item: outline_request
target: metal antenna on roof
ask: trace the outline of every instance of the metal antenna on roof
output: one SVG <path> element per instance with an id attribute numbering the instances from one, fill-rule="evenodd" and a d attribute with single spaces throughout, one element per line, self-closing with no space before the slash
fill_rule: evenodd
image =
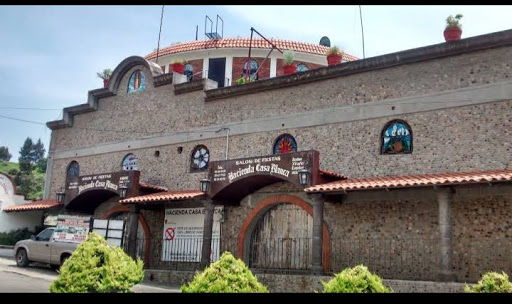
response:
<path id="1" fill-rule="evenodd" d="M 359 5 L 360 14 L 360 18 L 362 34 L 362 38 L 363 54 L 363 58 L 365 58 L 365 54 L 364 41 L 364 32 L 363 27 L 362 16 L 361 5 Z"/>
<path id="2" fill-rule="evenodd" d="M 251 75 L 257 75 L 257 74 L 274 49 L 275 49 L 281 53 L 283 53 L 283 51 L 278 48 L 275 44 L 270 41 L 256 30 L 252 26 L 251 28 L 251 34 L 249 48 L 247 63 L 247 67 L 245 77 L 245 81 L 247 82 L 248 78 L 251 82 L 253 80 Z M 255 73 L 251 74 L 251 51 L 252 47 L 253 35 L 254 31 L 268 43 L 272 46 L 272 47 L 266 57 L 258 68 Z"/>
<path id="3" fill-rule="evenodd" d="M 164 4 L 162 7 L 161 15 L 160 28 L 159 32 L 158 41 L 157 50 L 156 63 L 158 63 L 159 52 L 159 48 L 161 33 L 162 23 L 164 11 Z"/>

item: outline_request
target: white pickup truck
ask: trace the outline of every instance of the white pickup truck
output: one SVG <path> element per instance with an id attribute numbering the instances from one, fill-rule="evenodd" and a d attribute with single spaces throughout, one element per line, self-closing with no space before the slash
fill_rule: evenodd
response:
<path id="1" fill-rule="evenodd" d="M 17 242 L 14 247 L 14 256 L 18 266 L 20 267 L 24 267 L 28 266 L 30 262 L 38 262 L 50 264 L 53 269 L 58 269 L 68 257 L 69 257 L 79 244 L 80 243 L 58 241 L 54 241 L 53 234 L 54 234 L 55 226 L 44 230 L 36 236 L 30 239 Z"/>

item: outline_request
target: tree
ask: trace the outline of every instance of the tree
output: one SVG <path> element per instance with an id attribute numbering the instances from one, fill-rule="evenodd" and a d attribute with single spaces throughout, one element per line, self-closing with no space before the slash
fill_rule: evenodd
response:
<path id="1" fill-rule="evenodd" d="M 28 136 L 19 152 L 20 156 L 18 160 L 19 160 L 19 163 L 23 162 L 27 162 L 32 163 L 33 157 L 33 149 L 34 145 L 33 142 L 31 138 L 29 138 Z"/>
<path id="2" fill-rule="evenodd" d="M 8 162 L 12 156 L 9 152 L 7 147 L 3 146 L 1 147 L 0 148 L 0 160 L 2 160 Z"/>
<path id="3" fill-rule="evenodd" d="M 34 144 L 32 150 L 33 148 L 32 160 L 34 164 L 38 163 L 38 161 L 44 157 L 46 151 L 44 147 L 44 145 L 41 141 L 41 139 L 38 139 L 37 143 L 35 145 Z"/>
<path id="4" fill-rule="evenodd" d="M 37 169 L 41 172 L 44 173 L 46 172 L 47 164 L 47 158 L 45 158 L 43 157 L 38 160 L 36 164 Z"/>

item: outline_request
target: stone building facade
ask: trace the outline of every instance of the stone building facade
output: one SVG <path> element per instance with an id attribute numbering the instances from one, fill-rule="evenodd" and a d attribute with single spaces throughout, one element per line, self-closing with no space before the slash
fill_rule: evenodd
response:
<path id="1" fill-rule="evenodd" d="M 79 163 L 79 177 L 120 171 L 126 155 L 136 155 L 140 187 L 133 186 L 127 198 L 121 199 L 114 193 L 94 210 L 95 218 L 122 211 L 140 220 L 130 222 L 132 241 L 137 230 L 145 239 L 147 269 L 186 271 L 195 269 L 210 259 L 204 254 L 212 237 L 213 206 L 223 206 L 219 239 L 211 241 L 244 259 L 255 271 L 294 275 L 303 274 L 327 275 L 361 263 L 387 279 L 430 281 L 475 282 L 487 270 L 512 272 L 512 261 L 508 253 L 512 250 L 512 140 L 512 30 L 509 30 L 341 64 L 263 80 L 243 85 L 219 88 L 209 78 L 183 82 L 183 75 L 162 72 L 159 66 L 140 57 L 128 57 L 115 69 L 108 88 L 90 91 L 87 103 L 64 109 L 64 119 L 47 123 L 52 132 L 45 198 L 53 198 L 60 188 L 66 189 L 66 201 L 81 197 L 68 197 L 68 171 L 72 162 Z M 281 155 L 281 161 L 289 156 L 274 153 L 281 134 L 295 140 L 291 157 L 318 157 L 318 162 L 305 164 L 313 180 L 305 186 L 286 178 L 251 173 L 226 186 L 215 181 L 222 168 Z M 204 220 L 201 262 L 163 260 L 166 240 L 166 209 L 203 208 Z M 387 133 L 388 126 L 408 129 L 400 135 L 408 141 L 393 145 L 391 154 L 384 147 L 393 136 Z M 130 80 L 137 70 L 145 75 L 145 90 L 129 92 Z M 217 193 L 199 191 L 200 181 L 206 178 L 221 191 Z M 62 204 L 52 212 L 67 212 Z M 230 174 L 247 174 L 242 167 Z M 298 178 L 298 167 L 290 173 Z"/>

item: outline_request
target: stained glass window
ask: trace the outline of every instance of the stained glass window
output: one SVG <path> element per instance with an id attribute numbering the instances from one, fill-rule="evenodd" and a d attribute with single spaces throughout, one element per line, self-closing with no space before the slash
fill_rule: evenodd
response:
<path id="1" fill-rule="evenodd" d="M 208 167 L 209 160 L 210 156 L 207 147 L 203 145 L 199 145 L 194 148 L 192 152 L 191 159 L 191 171 L 199 171 L 206 170 Z"/>
<path id="2" fill-rule="evenodd" d="M 74 176 L 78 177 L 79 175 L 79 166 L 78 162 L 74 161 L 72 161 L 69 165 L 67 171 L 67 176 Z"/>
<path id="3" fill-rule="evenodd" d="M 131 154 L 126 155 L 122 162 L 122 170 L 125 171 L 138 170 L 137 163 L 137 158 L 134 154 L 130 153 Z"/>
<path id="4" fill-rule="evenodd" d="M 129 81 L 128 89 L 127 93 L 131 93 L 145 90 L 145 78 L 144 74 L 141 70 L 137 70 L 132 73 L 132 74 Z"/>
<path id="5" fill-rule="evenodd" d="M 411 153 L 412 151 L 412 136 L 411 129 L 408 124 L 404 121 L 399 120 L 395 120 L 388 123 L 383 130 L 382 135 L 382 141 L 381 154 L 388 154 Z"/>
<path id="6" fill-rule="evenodd" d="M 301 72 L 309 70 L 308 66 L 306 64 L 302 63 L 298 65 L 296 70 L 298 71 L 296 72 Z"/>
<path id="7" fill-rule="evenodd" d="M 186 64 L 184 69 L 184 73 L 187 77 L 187 80 L 190 81 L 193 79 L 193 66 L 190 64 Z"/>
<path id="8" fill-rule="evenodd" d="M 258 74 L 256 73 L 258 69 L 258 65 L 259 66 L 257 61 L 253 59 L 251 59 L 250 71 L 250 75 L 253 79 L 254 80 L 258 80 Z M 248 63 L 246 60 L 243 67 L 243 70 L 242 77 L 245 77 L 247 73 L 247 69 Z"/>
<path id="9" fill-rule="evenodd" d="M 297 145 L 296 141 L 292 135 L 288 134 L 282 134 L 275 140 L 273 148 L 273 154 L 279 154 L 286 153 L 297 152 Z"/>

